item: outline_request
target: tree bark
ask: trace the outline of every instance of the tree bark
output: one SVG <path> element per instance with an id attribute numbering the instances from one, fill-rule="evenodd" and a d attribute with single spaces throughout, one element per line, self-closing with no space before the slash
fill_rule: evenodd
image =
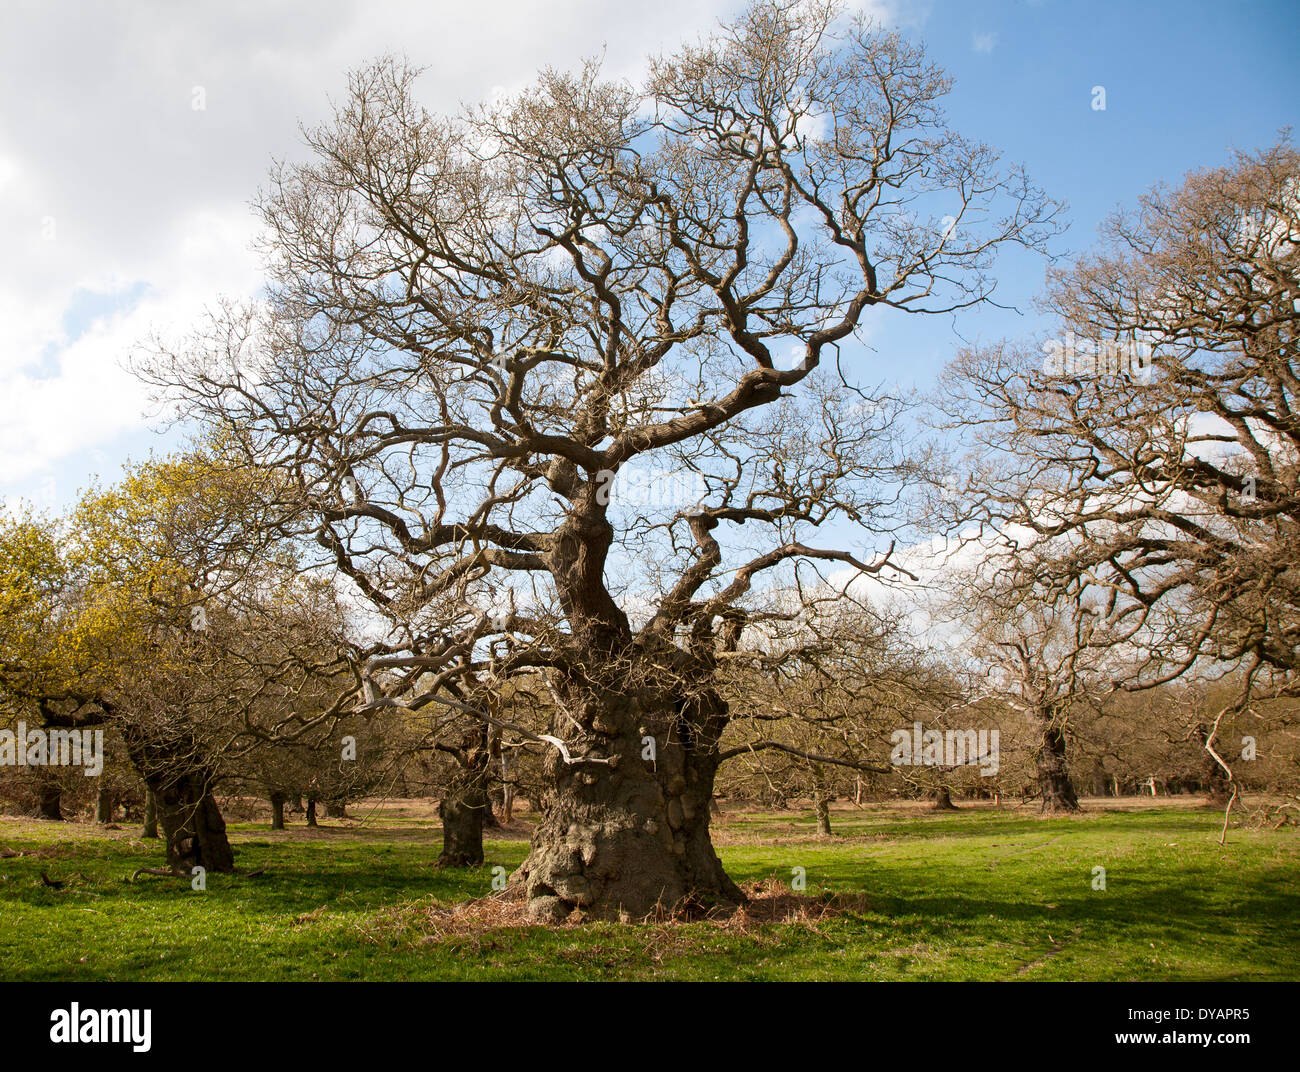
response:
<path id="1" fill-rule="evenodd" d="M 102 825 L 112 823 L 116 803 L 112 791 L 105 786 L 101 786 L 97 791 L 95 813 L 95 822 Z"/>
<path id="2" fill-rule="evenodd" d="M 234 872 L 234 856 L 213 791 L 215 772 L 203 759 L 198 742 L 182 728 L 164 738 L 143 732 L 128 724 L 123 727 L 123 736 L 133 764 L 155 796 L 157 815 L 165 842 L 167 864 L 174 869 L 187 872 L 197 865 L 214 874 Z"/>
<path id="3" fill-rule="evenodd" d="M 315 798 L 309 798 L 306 807 L 306 826 L 313 828 L 318 827 L 317 814 L 317 803 Z"/>
<path id="4" fill-rule="evenodd" d="M 157 811 L 157 796 L 151 788 L 146 787 L 145 796 L 145 804 L 142 837 L 146 839 L 158 839 L 159 831 Z"/>
<path id="5" fill-rule="evenodd" d="M 170 866 L 186 871 L 198 865 L 211 872 L 228 873 L 234 871 L 234 855 L 227 836 L 225 824 L 211 789 L 212 775 L 207 771 L 198 769 L 172 782 L 156 785 L 159 818 L 167 848 L 167 861 Z"/>
<path id="6" fill-rule="evenodd" d="M 1066 759 L 1066 741 L 1063 729 L 1052 719 L 1045 717 L 1042 721 L 1042 739 L 1037 755 L 1037 768 L 1043 813 L 1075 812 L 1079 810 L 1077 795 L 1069 775 Z"/>
<path id="7" fill-rule="evenodd" d="M 502 825 L 508 826 L 512 820 L 515 795 L 515 788 L 510 779 L 509 761 L 507 756 L 503 750 L 500 759 L 500 767 L 502 782 L 502 810 L 501 821 Z"/>
<path id="8" fill-rule="evenodd" d="M 948 786 L 940 786 L 935 793 L 935 800 L 933 806 L 934 810 L 959 810 L 953 802 L 951 798 L 951 792 Z"/>
<path id="9" fill-rule="evenodd" d="M 39 785 L 38 792 L 38 815 L 40 819 L 55 821 L 65 821 L 61 810 L 62 786 L 56 777 L 43 777 Z"/>
<path id="10" fill-rule="evenodd" d="M 610 763 L 567 763 L 553 747 L 543 761 L 550 788 L 528 858 L 513 877 L 527 889 L 530 916 L 541 921 L 559 922 L 580 911 L 589 917 L 635 919 L 690 901 L 694 905 L 744 902 L 744 895 L 725 873 L 709 838 L 709 808 L 718 762 L 717 742 L 726 721 L 726 705 L 711 689 L 685 703 L 630 682 L 627 688 L 606 692 L 569 685 L 560 692 L 568 717 L 555 719 L 551 733 L 566 739 L 571 758 L 608 759 Z M 655 738 L 655 760 L 642 759 L 644 737 Z"/>
<path id="11" fill-rule="evenodd" d="M 270 799 L 272 814 L 271 830 L 285 830 L 285 807 L 287 800 L 286 794 L 278 792 L 271 792 Z"/>
<path id="12" fill-rule="evenodd" d="M 459 769 L 439 803 L 439 814 L 443 829 L 443 848 L 436 864 L 440 867 L 478 867 L 484 862 L 483 831 L 485 816 L 491 805 L 484 787 L 485 770 L 480 767 L 476 769 Z"/>
<path id="13" fill-rule="evenodd" d="M 814 775 L 815 793 L 815 811 L 817 823 L 817 832 L 819 837 L 833 837 L 831 825 L 829 805 L 830 799 L 821 771 L 817 771 Z"/>

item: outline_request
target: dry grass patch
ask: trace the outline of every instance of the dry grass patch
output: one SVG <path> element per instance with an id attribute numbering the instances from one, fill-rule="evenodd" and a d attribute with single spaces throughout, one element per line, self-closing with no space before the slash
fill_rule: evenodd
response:
<path id="1" fill-rule="evenodd" d="M 760 937 L 764 929 L 777 924 L 815 929 L 825 920 L 867 912 L 867 898 L 855 893 L 817 895 L 795 892 L 776 877 L 742 884 L 747 902 L 738 906 L 704 906 L 689 900 L 651 914 L 627 926 L 627 934 L 645 940 L 646 949 L 656 961 L 679 946 L 685 953 L 709 932 Z M 542 925 L 529 917 L 523 888 L 511 887 L 487 896 L 450 906 L 423 899 L 392 906 L 357 925 L 365 941 L 411 947 L 467 938 L 477 947 L 491 948 L 491 937 L 509 932 L 567 931 L 580 929 L 592 921 L 579 913 L 560 925 Z M 612 952 L 602 946 L 596 950 L 603 958 Z M 692 933 L 689 937 L 683 928 L 690 926 Z M 590 949 L 583 956 L 596 955 Z"/>

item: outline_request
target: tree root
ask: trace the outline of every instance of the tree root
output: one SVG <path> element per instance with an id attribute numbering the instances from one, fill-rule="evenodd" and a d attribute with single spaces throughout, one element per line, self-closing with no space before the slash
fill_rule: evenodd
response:
<path id="1" fill-rule="evenodd" d="M 93 885 L 92 881 L 83 873 L 79 872 L 73 872 L 65 879 L 53 879 L 43 870 L 39 873 L 43 887 L 54 889 L 62 889 L 68 886 L 73 878 L 78 879 L 82 885 Z"/>
<path id="2" fill-rule="evenodd" d="M 136 870 L 131 876 L 129 881 L 133 883 L 142 875 L 151 875 L 165 877 L 183 878 L 187 879 L 191 877 L 188 873 L 179 869 L 163 868 L 143 867 Z"/>
<path id="3" fill-rule="evenodd" d="M 191 878 L 191 872 L 180 869 L 143 867 L 136 870 L 128 880 L 133 883 L 142 875 L 149 875 L 180 878 L 187 880 Z M 267 874 L 267 868 L 261 868 L 253 871 L 246 871 L 238 870 L 232 873 L 242 877 L 252 878 Z"/>

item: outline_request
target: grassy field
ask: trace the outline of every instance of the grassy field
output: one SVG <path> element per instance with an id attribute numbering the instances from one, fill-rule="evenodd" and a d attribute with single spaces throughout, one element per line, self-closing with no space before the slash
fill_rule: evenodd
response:
<path id="1" fill-rule="evenodd" d="M 265 823 L 230 824 L 240 867 L 268 869 L 261 877 L 209 875 L 205 893 L 173 878 L 127 879 L 137 867 L 159 864 L 160 844 L 89 824 L 0 819 L 0 848 L 24 854 L 0 859 L 0 980 L 671 979 L 847 979 L 1272 980 L 1300 978 L 1300 837 L 1295 830 L 1231 828 L 1226 847 L 1218 847 L 1221 814 L 1184 803 L 1091 807 L 1078 818 L 1042 820 L 1027 810 L 966 807 L 946 814 L 898 804 L 836 810 L 834 839 L 816 839 L 811 813 L 730 813 L 717 821 L 716 842 L 729 874 L 772 897 L 802 867 L 809 897 L 797 903 L 793 921 L 765 922 L 751 918 L 549 928 L 495 925 L 448 911 L 453 905 L 491 893 L 492 865 L 513 869 L 527 852 L 525 823 L 488 844 L 488 866 L 472 871 L 436 871 L 439 830 L 426 805 L 398 802 L 354 811 L 359 818 L 272 834 Z M 1105 867 L 1105 890 L 1093 889 L 1095 867 Z M 41 872 L 66 885 L 56 889 L 42 883 Z"/>

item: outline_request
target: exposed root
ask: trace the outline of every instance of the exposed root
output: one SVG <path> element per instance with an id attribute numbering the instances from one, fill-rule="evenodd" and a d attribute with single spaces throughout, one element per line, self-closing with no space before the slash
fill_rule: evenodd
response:
<path id="1" fill-rule="evenodd" d="M 59 890 L 69 886 L 71 879 L 76 878 L 81 884 L 88 885 L 92 885 L 91 880 L 81 872 L 73 872 L 64 879 L 53 879 L 43 870 L 39 872 L 42 885 L 48 888 Z"/>
<path id="2" fill-rule="evenodd" d="M 142 875 L 150 875 L 164 877 L 174 877 L 188 880 L 192 877 L 192 873 L 178 868 L 165 868 L 143 867 L 136 870 L 132 875 L 129 881 L 133 882 Z M 236 870 L 233 874 L 248 878 L 260 876 L 267 873 L 266 867 L 252 871 Z"/>
<path id="3" fill-rule="evenodd" d="M 187 873 L 179 869 L 163 868 L 143 867 L 136 870 L 131 876 L 129 881 L 133 883 L 142 875 L 150 875 L 164 877 L 171 877 L 189 879 L 191 876 Z"/>

